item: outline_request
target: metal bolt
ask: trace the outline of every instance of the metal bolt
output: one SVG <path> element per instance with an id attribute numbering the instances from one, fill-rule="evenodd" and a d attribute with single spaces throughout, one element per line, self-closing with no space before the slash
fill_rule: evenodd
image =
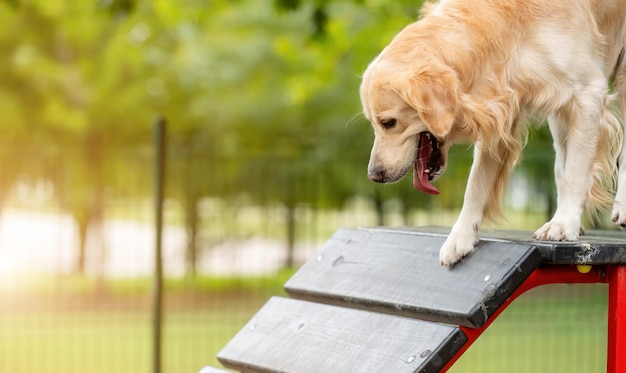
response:
<path id="1" fill-rule="evenodd" d="M 411 356 L 405 361 L 410 364 L 411 363 L 415 361 L 416 360 L 416 356 Z"/>
<path id="2" fill-rule="evenodd" d="M 489 274 L 484 277 L 484 281 L 486 282 L 490 280 L 491 280 L 492 276 L 492 274 Z"/>
<path id="3" fill-rule="evenodd" d="M 420 355 L 420 359 L 421 357 L 422 359 L 428 357 L 432 352 L 433 351 L 426 349 L 428 350 L 423 351 Z"/>

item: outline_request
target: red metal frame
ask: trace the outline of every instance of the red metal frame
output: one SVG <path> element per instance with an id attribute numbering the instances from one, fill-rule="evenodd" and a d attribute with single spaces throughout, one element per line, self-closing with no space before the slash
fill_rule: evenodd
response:
<path id="1" fill-rule="evenodd" d="M 474 328 L 460 327 L 469 339 L 461 349 L 443 368 L 440 372 L 446 372 L 503 311 L 518 297 L 529 290 L 542 285 L 568 283 L 576 284 L 593 283 L 608 283 L 609 287 L 607 373 L 626 373 L 626 265 L 604 266 L 594 266 L 587 273 L 576 266 L 552 265 L 546 265 L 536 269 L 522 284 L 488 320 L 481 328 Z"/>
<path id="2" fill-rule="evenodd" d="M 608 331 L 607 372 L 611 373 L 626 372 L 626 265 L 612 266 L 607 268 L 608 272 L 609 295 L 608 308 Z"/>

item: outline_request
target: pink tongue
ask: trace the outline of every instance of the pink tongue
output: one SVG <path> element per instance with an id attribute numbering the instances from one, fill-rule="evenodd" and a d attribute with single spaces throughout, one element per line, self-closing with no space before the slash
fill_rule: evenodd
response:
<path id="1" fill-rule="evenodd" d="M 416 190 L 435 195 L 440 194 L 439 190 L 432 185 L 429 180 L 429 175 L 424 171 L 428 169 L 427 162 L 431 155 L 432 151 L 432 145 L 429 139 L 425 138 L 426 134 L 421 134 L 420 140 L 418 144 L 419 147 L 417 159 L 414 166 L 413 185 Z"/>

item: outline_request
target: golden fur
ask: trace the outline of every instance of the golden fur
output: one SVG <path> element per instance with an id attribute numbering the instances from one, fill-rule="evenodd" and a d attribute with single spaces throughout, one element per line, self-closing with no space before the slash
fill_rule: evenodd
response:
<path id="1" fill-rule="evenodd" d="M 617 160 L 623 145 L 623 129 L 615 112 L 609 109 L 609 80 L 614 75 L 621 111 L 626 110 L 626 68 L 621 54 L 626 44 L 626 0 L 442 0 L 438 4 L 425 4 L 419 20 L 403 29 L 370 65 L 364 74 L 360 92 L 365 116 L 373 123 L 375 138 L 369 168 L 370 179 L 380 182 L 394 182 L 404 176 L 416 162 L 418 135 L 427 131 L 439 140 L 443 165 L 434 179 L 445 169 L 447 151 L 453 143 L 470 142 L 475 144 L 475 156 L 460 217 L 442 249 L 441 264 L 452 265 L 473 250 L 478 240 L 478 230 L 483 220 L 499 217 L 500 201 L 512 169 L 520 158 L 528 125 L 524 117 L 527 113 L 542 115 L 548 118 L 556 152 L 555 174 L 558 194 L 558 206 L 554 218 L 534 234 L 540 240 L 576 240 L 580 229 L 580 215 L 586 207 L 592 209 L 614 202 L 613 220 L 626 227 L 626 171 L 620 174 L 615 202 L 611 190 L 617 179 Z"/>

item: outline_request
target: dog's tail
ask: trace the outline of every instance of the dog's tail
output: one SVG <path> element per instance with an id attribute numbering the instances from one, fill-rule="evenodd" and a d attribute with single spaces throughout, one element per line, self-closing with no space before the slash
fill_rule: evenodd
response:
<path id="1" fill-rule="evenodd" d="M 613 196 L 617 185 L 618 165 L 618 159 L 622 148 L 623 138 L 622 122 L 617 108 L 615 95 L 611 95 L 606 98 L 600 126 L 599 140 L 592 170 L 594 181 L 593 185 L 589 193 L 586 209 L 589 216 L 597 219 L 599 211 L 610 206 L 613 202 Z"/>

